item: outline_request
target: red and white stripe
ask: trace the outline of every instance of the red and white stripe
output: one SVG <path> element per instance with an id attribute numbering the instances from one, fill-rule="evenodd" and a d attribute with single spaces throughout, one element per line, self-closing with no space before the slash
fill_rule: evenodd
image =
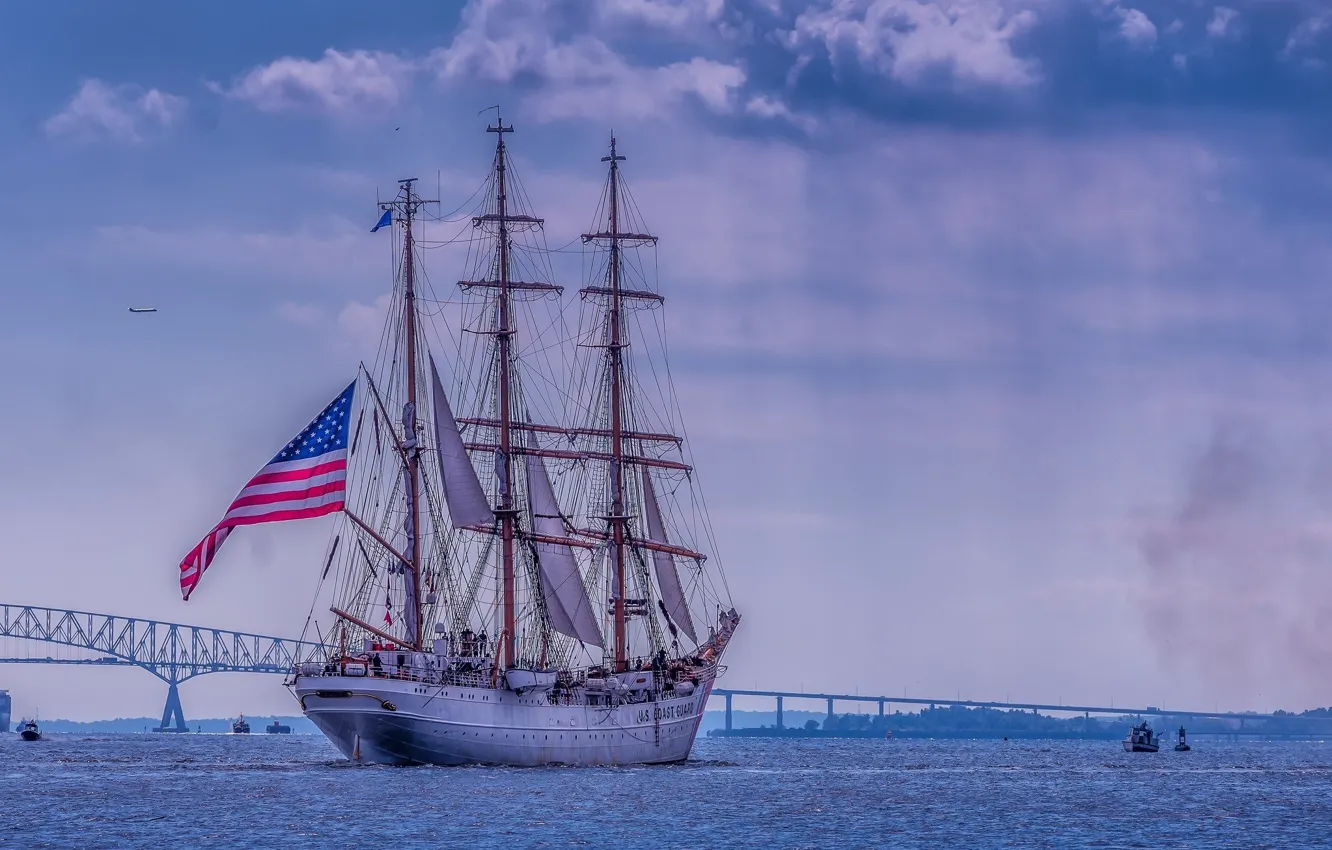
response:
<path id="1" fill-rule="evenodd" d="M 232 529 L 238 526 L 318 517 L 341 510 L 345 504 L 347 449 L 338 449 L 315 457 L 300 460 L 270 463 L 258 472 L 232 502 L 222 520 L 189 553 L 180 565 L 180 582 L 183 598 L 187 600 Z"/>

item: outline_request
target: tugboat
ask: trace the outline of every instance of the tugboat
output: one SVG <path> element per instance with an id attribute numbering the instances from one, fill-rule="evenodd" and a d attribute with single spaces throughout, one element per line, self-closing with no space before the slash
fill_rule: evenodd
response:
<path id="1" fill-rule="evenodd" d="M 1191 746 L 1186 741 L 1186 730 L 1182 725 L 1178 731 L 1178 741 L 1174 748 L 1175 752 L 1187 752 L 1191 750 Z"/>
<path id="2" fill-rule="evenodd" d="M 41 734 L 36 720 L 27 720 L 20 724 L 19 733 L 22 740 L 27 741 L 36 741 L 41 739 Z"/>
<path id="3" fill-rule="evenodd" d="M 281 723 L 275 719 L 272 723 L 265 727 L 266 734 L 291 734 L 291 727 Z"/>
<path id="4" fill-rule="evenodd" d="M 232 725 L 232 730 L 233 734 L 249 734 L 251 730 L 249 725 L 242 714 Z"/>
<path id="5" fill-rule="evenodd" d="M 1156 736 L 1148 723 L 1144 721 L 1131 729 L 1128 735 L 1122 742 L 1125 752 L 1147 752 L 1154 753 L 1159 751 L 1159 736 Z"/>

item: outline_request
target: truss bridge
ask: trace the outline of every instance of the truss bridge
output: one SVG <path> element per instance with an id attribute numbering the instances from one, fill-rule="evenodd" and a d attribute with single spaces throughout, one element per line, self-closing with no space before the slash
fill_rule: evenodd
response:
<path id="1" fill-rule="evenodd" d="M 0 647 L 17 642 L 37 642 L 83 650 L 82 657 L 38 656 L 31 652 L 21 656 L 5 652 L 0 663 L 24 663 L 138 667 L 161 679 L 168 687 L 161 725 L 156 731 L 187 731 L 178 685 L 201 674 L 224 672 L 286 674 L 294 664 L 325 649 L 315 642 L 106 614 L 32 606 L 0 604 L 0 639 L 8 639 Z"/>

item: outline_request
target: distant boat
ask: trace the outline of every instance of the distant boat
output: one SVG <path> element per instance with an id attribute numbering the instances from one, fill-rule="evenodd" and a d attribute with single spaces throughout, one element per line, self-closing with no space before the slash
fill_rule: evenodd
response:
<path id="1" fill-rule="evenodd" d="M 41 734 L 36 720 L 27 720 L 20 724 L 19 733 L 22 740 L 27 741 L 36 741 L 41 739 Z"/>
<path id="2" fill-rule="evenodd" d="M 1186 742 L 1186 730 L 1182 725 L 1178 731 L 1178 741 L 1174 748 L 1175 751 L 1180 752 L 1186 752 L 1191 750 L 1191 746 Z"/>
<path id="3" fill-rule="evenodd" d="M 1125 752 L 1147 752 L 1154 753 L 1159 751 L 1159 736 L 1156 736 L 1148 723 L 1144 721 L 1138 725 L 1131 728 L 1128 736 L 1122 741 Z"/>
<path id="4" fill-rule="evenodd" d="M 265 727 L 265 731 L 269 734 L 291 734 L 291 727 L 280 723 L 275 719 L 272 723 Z"/>
<path id="5" fill-rule="evenodd" d="M 249 734 L 251 730 L 249 725 L 242 714 L 232 725 L 232 732 L 235 734 Z"/>
<path id="6" fill-rule="evenodd" d="M 153 313 L 157 312 L 157 308 L 153 307 L 129 307 L 128 310 L 132 313 Z"/>

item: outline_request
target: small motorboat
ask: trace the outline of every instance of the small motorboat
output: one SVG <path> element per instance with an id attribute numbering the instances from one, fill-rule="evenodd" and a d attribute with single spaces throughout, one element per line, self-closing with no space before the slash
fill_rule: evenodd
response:
<path id="1" fill-rule="evenodd" d="M 249 725 L 242 714 L 232 725 L 232 732 L 235 734 L 249 734 L 251 730 Z"/>
<path id="2" fill-rule="evenodd" d="M 1131 728 L 1128 736 L 1122 741 L 1125 752 L 1146 752 L 1155 753 L 1159 751 L 1160 742 L 1147 721 L 1143 722 Z"/>
<path id="3" fill-rule="evenodd" d="M 1186 730 L 1182 725 L 1178 731 L 1178 741 L 1174 748 L 1175 752 L 1187 752 L 1191 750 L 1191 746 L 1186 742 Z"/>
<path id="4" fill-rule="evenodd" d="M 291 734 L 291 727 L 285 724 L 282 724 L 277 720 L 275 718 L 273 722 L 265 727 L 266 734 Z"/>
<path id="5" fill-rule="evenodd" d="M 36 741 L 41 739 L 41 733 L 38 725 L 35 720 L 29 720 L 22 722 L 19 726 L 19 734 L 22 740 L 27 741 Z"/>

